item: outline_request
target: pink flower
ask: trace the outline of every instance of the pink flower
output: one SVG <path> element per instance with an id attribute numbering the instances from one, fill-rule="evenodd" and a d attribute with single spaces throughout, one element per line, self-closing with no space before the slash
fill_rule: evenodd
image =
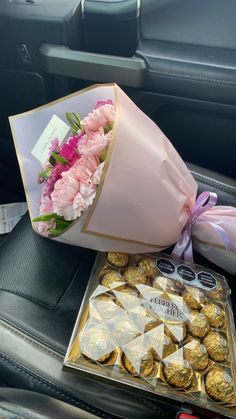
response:
<path id="1" fill-rule="evenodd" d="M 49 231 L 51 228 L 55 228 L 56 224 L 57 223 L 53 220 L 49 221 L 41 221 L 37 223 L 37 230 L 39 233 L 40 234 L 46 237 L 49 235 Z M 42 196 L 42 198 L 40 206 L 40 215 L 48 214 L 53 212 L 53 209 L 52 202 L 49 196 Z"/>
<path id="2" fill-rule="evenodd" d="M 78 148 L 78 144 L 81 139 L 83 135 L 79 134 L 69 138 L 66 143 L 62 145 L 60 149 L 54 151 L 59 151 L 60 156 L 68 161 L 68 165 L 63 165 L 56 163 L 52 168 L 51 174 L 45 183 L 43 189 L 43 195 L 50 195 L 54 188 L 56 181 L 59 180 L 64 172 L 69 170 L 79 158 Z M 52 140 L 54 141 L 54 147 L 56 144 L 56 140 Z"/>
<path id="3" fill-rule="evenodd" d="M 59 140 L 56 138 L 55 138 L 51 141 L 51 145 L 49 149 L 50 151 L 49 156 L 50 158 L 51 153 L 54 152 L 58 152 L 60 147 L 59 144 Z"/>
<path id="4" fill-rule="evenodd" d="M 49 196 L 42 196 L 41 203 L 40 202 L 40 207 L 39 211 L 40 215 L 45 214 L 53 213 L 52 212 L 53 207 L 52 202 Z"/>
<path id="5" fill-rule="evenodd" d="M 108 124 L 113 124 L 115 119 L 115 109 L 113 105 L 109 104 L 104 104 L 106 105 L 101 106 L 96 109 L 81 121 L 81 124 L 84 129 L 86 133 L 90 131 L 98 131 L 101 127 L 105 127 Z"/>
<path id="6" fill-rule="evenodd" d="M 53 206 L 53 211 L 62 216 L 67 220 L 73 220 L 80 216 L 82 211 L 86 210 L 93 200 L 95 195 L 95 187 L 92 182 L 92 176 L 98 166 L 98 160 L 92 155 L 85 155 L 76 161 L 73 167 L 66 172 L 62 173 L 62 178 L 57 181 L 54 186 L 54 189 L 51 195 Z"/>
<path id="7" fill-rule="evenodd" d="M 99 164 L 96 171 L 94 173 L 92 177 L 92 183 L 96 185 L 99 185 L 101 178 L 102 173 L 105 163 L 106 162 L 103 162 Z"/>
<path id="8" fill-rule="evenodd" d="M 98 132 L 89 132 L 83 136 L 83 137 L 79 144 L 78 148 L 81 155 L 88 154 L 92 154 L 98 157 L 101 152 L 107 145 L 109 138 L 110 137 L 106 135 L 108 134 L 104 134 L 103 128 L 100 128 Z"/>
<path id="9" fill-rule="evenodd" d="M 107 104 L 112 105 L 114 106 L 112 100 L 108 99 L 110 100 L 102 101 L 104 100 L 98 101 L 97 102 L 95 106 L 95 109 L 97 109 Z"/>
<path id="10" fill-rule="evenodd" d="M 64 159 L 68 160 L 69 163 L 73 163 L 71 162 L 78 158 L 78 150 L 77 152 L 78 145 L 83 135 L 84 134 L 78 134 L 80 135 L 76 135 L 69 138 L 66 143 L 61 146 L 59 153 Z"/>

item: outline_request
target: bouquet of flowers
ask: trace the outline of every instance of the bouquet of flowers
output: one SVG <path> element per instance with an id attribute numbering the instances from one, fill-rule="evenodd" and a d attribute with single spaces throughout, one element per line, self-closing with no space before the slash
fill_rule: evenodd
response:
<path id="1" fill-rule="evenodd" d="M 197 183 L 176 150 L 162 132 L 129 98 L 116 84 L 94 86 L 63 98 L 29 112 L 11 117 L 10 122 L 25 189 L 32 225 L 35 231 L 54 240 L 101 251 L 114 251 L 130 253 L 138 253 L 159 251 L 176 243 L 173 256 L 192 261 L 192 243 L 194 248 L 212 261 L 232 272 L 236 272 L 236 208 L 216 206 L 217 196 L 209 191 L 197 198 Z"/>
<path id="2" fill-rule="evenodd" d="M 48 158 L 39 174 L 38 181 L 43 184 L 42 194 L 39 212 L 40 216 L 34 219 L 33 222 L 37 222 L 36 229 L 40 234 L 47 236 L 51 235 L 54 236 L 60 235 L 74 220 L 78 219 L 81 215 L 93 202 L 96 194 L 96 190 L 100 180 L 106 157 L 109 143 L 112 137 L 112 131 L 115 118 L 115 109 L 111 100 L 105 101 L 98 101 L 93 111 L 81 121 L 79 117 L 76 113 L 66 113 L 66 117 L 71 127 L 71 135 L 64 144 L 60 145 L 59 140 L 55 138 L 51 141 L 50 152 Z"/>

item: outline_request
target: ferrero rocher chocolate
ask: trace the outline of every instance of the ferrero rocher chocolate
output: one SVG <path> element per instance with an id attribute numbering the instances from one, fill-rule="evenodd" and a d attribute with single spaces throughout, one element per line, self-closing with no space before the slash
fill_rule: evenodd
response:
<path id="1" fill-rule="evenodd" d="M 185 345 L 183 350 L 184 355 L 184 359 L 186 359 L 194 370 L 203 370 L 207 367 L 208 363 L 208 356 L 207 351 L 204 345 L 200 344 L 201 343 L 197 340 L 194 339 Z"/>
<path id="2" fill-rule="evenodd" d="M 221 300 L 222 298 L 223 293 L 223 289 L 221 284 L 218 280 L 214 289 L 208 291 L 204 291 L 206 296 L 214 300 Z"/>
<path id="3" fill-rule="evenodd" d="M 233 380 L 231 376 L 225 368 L 219 367 L 213 367 L 207 374 L 205 378 L 205 388 L 207 393 L 212 399 L 216 401 L 229 402 L 232 400 L 235 395 Z"/>
<path id="4" fill-rule="evenodd" d="M 181 342 L 185 339 L 187 331 L 186 329 L 186 325 L 184 323 L 176 325 L 172 325 L 168 323 L 166 323 L 165 329 L 165 333 L 172 341 L 173 342 L 177 344 Z"/>
<path id="5" fill-rule="evenodd" d="M 138 330 L 132 322 L 126 319 L 120 321 L 119 320 L 115 323 L 113 328 L 112 329 L 112 333 L 119 345 L 123 345 L 129 342 L 137 337 L 139 333 Z"/>
<path id="6" fill-rule="evenodd" d="M 215 327 L 213 328 L 218 328 L 220 329 L 224 327 L 225 323 L 225 314 L 223 310 L 217 305 L 212 303 L 207 303 L 209 304 L 204 305 L 202 309 L 201 308 L 201 313 L 205 315 L 209 322 L 210 326 Z"/>
<path id="7" fill-rule="evenodd" d="M 109 271 L 102 277 L 101 282 L 102 285 L 108 288 L 115 288 L 121 283 L 120 285 L 124 285 L 124 281 L 121 274 L 118 272 L 113 271 Z"/>
<path id="8" fill-rule="evenodd" d="M 218 362 L 222 362 L 227 360 L 228 352 L 228 345 L 226 339 L 220 334 L 216 332 L 212 331 L 210 331 L 204 339 L 203 342 L 207 350 L 209 357 L 214 361 Z"/>
<path id="9" fill-rule="evenodd" d="M 111 353 L 108 348 L 110 336 L 105 330 L 94 328 L 92 328 L 85 331 L 82 335 L 80 339 L 80 352 L 92 360 L 97 361 L 102 363 L 106 361 L 109 357 Z"/>
<path id="10" fill-rule="evenodd" d="M 152 349 L 153 356 L 156 361 L 160 361 L 167 357 L 168 356 L 176 350 L 175 346 L 172 341 L 168 336 L 164 335 L 165 336 L 160 336 L 154 339 L 153 338 Z"/>
<path id="11" fill-rule="evenodd" d="M 119 269 L 127 266 L 129 262 L 129 255 L 124 253 L 116 252 L 109 252 L 107 255 L 107 260 L 109 264 Z"/>
<path id="12" fill-rule="evenodd" d="M 129 287 L 125 287 L 125 288 L 118 291 L 122 293 L 121 295 L 120 293 L 120 299 L 118 297 L 116 300 L 116 304 L 123 308 L 123 304 L 121 303 L 127 301 L 127 303 L 134 297 L 138 298 L 138 291 L 134 289 Z M 121 302 L 120 300 L 122 300 L 122 302 Z"/>
<path id="13" fill-rule="evenodd" d="M 135 376 L 139 375 L 143 377 L 148 377 L 151 373 L 153 369 L 154 364 L 152 352 L 151 350 L 146 351 L 143 347 L 137 346 L 134 350 L 130 351 L 130 352 L 129 356 L 128 356 L 124 354 L 123 361 L 125 369 L 131 374 Z"/>
<path id="14" fill-rule="evenodd" d="M 193 370 L 192 368 L 186 360 L 179 360 L 181 361 L 176 360 L 165 365 L 163 370 L 165 378 L 168 384 L 169 384 L 174 387 L 184 389 L 189 387 L 192 383 L 194 374 L 193 375 Z"/>
<path id="15" fill-rule="evenodd" d="M 91 299 L 89 304 L 90 312 L 90 316 L 100 321 L 102 320 L 109 319 L 113 316 L 117 315 L 118 307 L 114 300 L 109 296 L 105 294 L 99 296 L 97 296 L 96 299 Z"/>
<path id="16" fill-rule="evenodd" d="M 205 297 L 202 291 L 197 288 L 190 287 L 186 287 L 186 289 L 183 293 L 183 298 L 185 302 L 189 307 L 193 309 L 200 310 L 205 302 Z"/>
<path id="17" fill-rule="evenodd" d="M 205 315 L 195 310 L 192 310 L 189 319 L 187 327 L 188 331 L 192 336 L 196 337 L 201 338 L 205 337 L 208 332 L 210 328 L 210 327 L 209 323 Z"/>
<path id="18" fill-rule="evenodd" d="M 158 326 L 162 323 L 161 319 L 158 318 L 153 316 L 153 315 L 148 312 L 146 312 L 146 318 L 145 331 L 149 331 L 154 328 Z"/>
<path id="19" fill-rule="evenodd" d="M 150 258 L 144 258 L 138 262 L 138 267 L 143 271 L 145 275 L 150 276 L 154 276 L 159 275 L 159 271 L 156 266 L 155 260 Z"/>
<path id="20" fill-rule="evenodd" d="M 124 280 L 128 282 L 129 286 L 134 287 L 137 285 L 142 284 L 146 284 L 147 280 L 146 276 L 144 273 L 140 272 L 138 268 L 134 267 L 127 268 L 123 275 Z"/>
<path id="21" fill-rule="evenodd" d="M 178 292 L 174 282 L 170 279 L 162 276 L 159 276 L 155 278 L 152 283 L 152 287 L 160 290 L 165 292 L 169 292 L 174 293 Z"/>

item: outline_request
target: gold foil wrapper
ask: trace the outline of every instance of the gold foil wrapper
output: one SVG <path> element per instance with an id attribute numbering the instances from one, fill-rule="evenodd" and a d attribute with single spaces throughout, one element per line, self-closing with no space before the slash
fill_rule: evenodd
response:
<path id="1" fill-rule="evenodd" d="M 177 293 L 180 291 L 175 283 L 175 282 L 170 279 L 163 276 L 159 276 L 155 278 L 152 283 L 152 287 L 161 291 L 173 293 Z"/>
<path id="2" fill-rule="evenodd" d="M 116 316 L 118 311 L 118 307 L 115 301 L 109 296 L 105 294 L 103 294 L 94 299 L 91 300 L 89 306 L 89 313 L 90 317 L 95 319 L 98 321 L 102 321 L 110 319 L 112 316 Z"/>
<path id="3" fill-rule="evenodd" d="M 165 325 L 165 334 L 171 339 L 173 343 L 177 344 L 182 342 L 185 339 L 187 331 L 186 326 L 184 323 L 176 325 L 166 322 Z"/>
<path id="4" fill-rule="evenodd" d="M 206 374 L 205 381 L 205 389 L 208 395 L 212 399 L 216 401 L 225 402 L 230 402 L 235 396 L 235 391 L 232 377 L 227 370 L 221 367 L 214 367 Z"/>
<path id="5" fill-rule="evenodd" d="M 127 281 L 127 282 L 129 286 L 134 288 L 138 285 L 143 284 L 145 285 L 147 281 L 146 275 L 144 273 L 140 272 L 138 268 L 134 267 L 131 267 L 126 269 L 123 275 L 124 280 Z"/>
<path id="6" fill-rule="evenodd" d="M 208 321 L 205 315 L 202 314 L 197 311 L 192 310 L 190 315 L 189 320 L 187 327 L 188 332 L 193 336 L 198 338 L 202 338 L 205 337 L 208 332 L 210 328 L 209 322 Z"/>
<path id="7" fill-rule="evenodd" d="M 228 347 L 227 340 L 220 334 L 216 332 L 212 331 L 210 331 L 204 339 L 203 342 L 207 350 L 209 357 L 214 361 L 219 362 L 223 362 L 227 360 L 228 354 Z"/>
<path id="8" fill-rule="evenodd" d="M 210 326 L 214 327 L 215 328 L 222 329 L 225 325 L 225 314 L 223 310 L 218 305 L 211 303 L 207 303 L 206 306 L 205 304 L 201 310 L 201 313 L 205 315 L 209 322 Z"/>
<path id="9" fill-rule="evenodd" d="M 138 298 L 138 291 L 133 288 L 127 287 L 118 290 L 122 293 L 121 295 L 122 299 L 122 303 L 119 299 L 118 297 L 116 300 L 116 304 L 123 308 L 126 302 L 128 305 L 130 301 L 131 302 L 133 297 L 136 298 Z"/>
<path id="10" fill-rule="evenodd" d="M 135 324 L 128 319 L 124 319 L 120 321 L 118 319 L 114 324 L 111 331 L 112 331 L 113 336 L 115 336 L 117 342 L 119 342 L 119 345 L 123 345 L 133 340 L 138 336 L 139 332 Z"/>
<path id="11" fill-rule="evenodd" d="M 123 364 L 126 370 L 131 374 L 135 376 L 137 376 L 148 377 L 151 373 L 153 369 L 154 365 L 154 361 L 153 357 L 152 352 L 151 350 L 146 351 L 143 347 L 137 346 L 136 348 L 129 352 L 129 355 L 125 354 L 124 355 L 123 360 Z"/>
<path id="12" fill-rule="evenodd" d="M 183 293 L 182 295 L 185 302 L 189 307 L 193 309 L 200 310 L 205 302 L 205 298 L 204 293 L 200 290 L 196 288 L 190 287 L 186 287 L 186 289 Z"/>
<path id="13" fill-rule="evenodd" d="M 156 266 L 155 260 L 151 258 L 142 258 L 138 263 L 138 268 L 143 271 L 145 275 L 150 276 L 154 276 L 160 275 L 160 273 Z"/>
<path id="14" fill-rule="evenodd" d="M 124 287 L 124 281 L 121 274 L 119 272 L 113 271 L 109 271 L 102 277 L 101 281 L 101 285 L 105 286 L 105 287 L 113 289 L 114 288 L 116 288 L 122 286 Z"/>
<path id="15" fill-rule="evenodd" d="M 104 330 L 94 328 L 90 328 L 92 329 L 86 331 L 81 337 L 80 342 L 80 352 L 88 358 L 94 361 L 97 361 L 101 363 L 105 361 L 110 357 L 111 353 L 108 348 L 108 345 L 110 338 L 109 334 Z M 100 356 L 101 352 L 104 355 Z"/>
<path id="16" fill-rule="evenodd" d="M 176 360 L 177 361 L 169 362 L 168 364 L 164 365 L 163 373 L 167 383 L 173 387 L 181 389 L 186 389 L 192 385 L 194 375 L 192 367 L 190 366 L 188 362 L 184 360 L 180 361 Z"/>
<path id="17" fill-rule="evenodd" d="M 223 294 L 223 288 L 220 282 L 218 281 L 217 281 L 215 289 L 210 290 L 208 291 L 204 291 L 205 295 L 209 298 L 215 300 L 222 300 Z"/>
<path id="18" fill-rule="evenodd" d="M 185 345 L 183 349 L 184 359 L 186 359 L 190 365 L 194 370 L 199 370 L 201 371 L 207 368 L 208 364 L 208 356 L 207 351 L 204 345 L 201 344 L 198 340 L 192 339 L 190 342 Z"/>
<path id="19" fill-rule="evenodd" d="M 156 361 L 160 361 L 176 351 L 176 345 L 174 345 L 172 341 L 168 336 L 164 335 L 160 335 L 155 337 L 154 337 L 152 341 L 152 352 L 153 356 Z"/>
<path id="20" fill-rule="evenodd" d="M 119 269 L 123 268 L 127 266 L 129 262 L 129 255 L 124 253 L 116 252 L 108 252 L 107 255 L 107 260 L 110 265 Z"/>
<path id="21" fill-rule="evenodd" d="M 145 332 L 149 331 L 163 323 L 162 322 L 161 319 L 158 318 L 153 316 L 151 313 L 147 312 L 145 318 L 146 316 Z"/>
<path id="22" fill-rule="evenodd" d="M 110 355 L 103 363 L 104 366 L 107 367 L 117 365 L 119 366 L 120 364 L 120 360 L 122 352 L 120 348 L 116 348 L 116 349 L 112 351 Z"/>

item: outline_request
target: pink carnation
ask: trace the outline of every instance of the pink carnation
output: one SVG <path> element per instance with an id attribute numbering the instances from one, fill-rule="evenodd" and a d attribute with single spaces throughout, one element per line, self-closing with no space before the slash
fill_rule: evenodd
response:
<path id="1" fill-rule="evenodd" d="M 107 104 L 112 105 L 114 106 L 112 100 L 111 101 L 110 99 L 105 101 L 103 100 L 97 101 L 95 108 L 96 109 L 97 109 Z"/>
<path id="2" fill-rule="evenodd" d="M 43 195 L 46 196 L 50 195 L 54 188 L 56 181 L 60 179 L 62 175 L 62 173 L 69 170 L 79 158 L 78 147 L 79 142 L 84 135 L 81 134 L 70 137 L 67 141 L 67 143 L 63 144 L 60 149 L 54 150 L 59 152 L 60 156 L 68 161 L 68 165 L 61 165 L 60 163 L 56 163 L 54 167 L 52 167 L 51 174 L 45 183 L 43 189 Z M 53 140 L 52 148 L 56 146 L 56 140 Z M 51 148 L 51 152 L 53 151 Z"/>
<path id="3" fill-rule="evenodd" d="M 53 205 L 53 211 L 62 216 L 67 220 L 73 220 L 80 216 L 82 211 L 86 210 L 93 201 L 96 191 L 95 186 L 92 181 L 92 177 L 98 166 L 98 160 L 92 155 L 85 155 L 76 161 L 73 167 L 66 172 L 62 173 L 62 178 L 55 183 L 53 193 L 52 191 L 51 197 Z"/>
<path id="4" fill-rule="evenodd" d="M 103 128 L 100 128 L 98 132 L 89 132 L 83 136 L 83 137 L 79 144 L 78 148 L 79 152 L 81 155 L 88 154 L 92 154 L 98 157 L 101 152 L 107 145 L 109 138 L 110 137 L 106 135 L 108 134 L 104 134 Z"/>
<path id="5" fill-rule="evenodd" d="M 106 105 L 101 106 L 96 109 L 81 121 L 81 123 L 86 133 L 90 131 L 98 131 L 101 127 L 105 127 L 108 124 L 113 124 L 115 119 L 115 109 L 113 105 L 109 104 L 104 104 Z"/>
<path id="6" fill-rule="evenodd" d="M 46 214 L 52 213 L 52 211 L 53 207 L 52 202 L 49 196 L 42 196 L 40 207 L 39 213 L 41 214 L 39 215 Z"/>
<path id="7" fill-rule="evenodd" d="M 49 229 L 54 228 L 55 228 L 56 224 L 57 223 L 53 220 L 51 221 L 42 221 L 38 222 L 37 227 L 37 231 L 42 235 L 47 237 L 49 233 Z M 40 206 L 40 215 L 48 214 L 53 212 L 53 209 L 52 202 L 49 196 L 42 196 L 42 198 Z"/>

